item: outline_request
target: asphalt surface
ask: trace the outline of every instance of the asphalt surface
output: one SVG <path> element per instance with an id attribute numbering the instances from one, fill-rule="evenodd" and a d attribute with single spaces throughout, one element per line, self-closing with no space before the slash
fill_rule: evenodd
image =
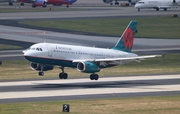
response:
<path id="1" fill-rule="evenodd" d="M 157 75 L 135 76 L 113 77 L 102 77 L 97 81 L 92 81 L 86 78 L 82 79 L 75 79 L 61 80 L 57 79 L 51 80 L 47 80 L 21 81 L 1 82 L 0 85 L 0 92 L 1 94 L 0 103 L 4 103 L 27 102 L 49 101 L 62 100 L 79 100 L 88 99 L 111 98 L 121 98 L 134 97 L 149 96 L 153 96 L 176 95 L 180 95 L 179 84 L 180 79 L 178 74 L 174 74 L 176 75 Z"/>

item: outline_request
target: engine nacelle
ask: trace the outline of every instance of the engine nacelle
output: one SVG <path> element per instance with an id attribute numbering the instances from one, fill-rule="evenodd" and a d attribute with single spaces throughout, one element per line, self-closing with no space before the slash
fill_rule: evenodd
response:
<path id="1" fill-rule="evenodd" d="M 114 0 L 103 0 L 104 3 L 110 3 Z"/>
<path id="2" fill-rule="evenodd" d="M 77 69 L 82 72 L 89 73 L 93 73 L 101 71 L 100 70 L 100 68 L 95 64 L 91 62 L 79 62 L 77 65 Z"/>
<path id="3" fill-rule="evenodd" d="M 41 70 L 41 64 L 35 63 L 31 63 L 30 65 L 31 69 L 39 71 Z M 51 65 L 43 65 L 43 71 L 53 70 L 54 67 Z"/>
<path id="4" fill-rule="evenodd" d="M 137 1 L 138 0 L 129 0 L 127 1 L 133 5 L 135 5 Z"/>
<path id="5" fill-rule="evenodd" d="M 44 7 L 48 6 L 47 5 L 45 0 L 37 0 L 33 3 L 32 7 L 40 6 Z"/>

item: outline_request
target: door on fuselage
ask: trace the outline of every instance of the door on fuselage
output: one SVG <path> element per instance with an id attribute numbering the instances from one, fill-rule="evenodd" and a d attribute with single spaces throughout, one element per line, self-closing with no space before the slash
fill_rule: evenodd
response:
<path id="1" fill-rule="evenodd" d="M 49 45 L 47 45 L 48 53 L 48 57 L 52 57 L 53 53 L 52 52 L 52 47 Z"/>

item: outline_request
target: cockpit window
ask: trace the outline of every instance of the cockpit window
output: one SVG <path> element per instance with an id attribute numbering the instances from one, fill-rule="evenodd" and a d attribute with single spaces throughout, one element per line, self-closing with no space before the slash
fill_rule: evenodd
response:
<path id="1" fill-rule="evenodd" d="M 26 50 L 32 50 L 43 51 L 42 48 L 33 48 L 31 47 Z"/>
<path id="2" fill-rule="evenodd" d="M 42 51 L 42 48 L 36 48 L 37 51 Z"/>

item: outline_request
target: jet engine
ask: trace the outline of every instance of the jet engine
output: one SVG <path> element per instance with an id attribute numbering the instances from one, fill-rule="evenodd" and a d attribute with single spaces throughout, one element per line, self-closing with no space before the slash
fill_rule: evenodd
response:
<path id="1" fill-rule="evenodd" d="M 131 5 L 135 5 L 137 1 L 138 0 L 128 0 L 129 3 L 131 3 Z"/>
<path id="2" fill-rule="evenodd" d="M 31 63 L 30 65 L 31 69 L 39 71 L 41 71 L 41 64 L 35 63 Z M 43 65 L 43 71 L 53 70 L 54 67 L 51 65 Z"/>
<path id="3" fill-rule="evenodd" d="M 82 72 L 89 73 L 93 73 L 101 71 L 100 70 L 100 69 L 95 63 L 89 62 L 79 62 L 77 65 L 77 69 Z"/>
<path id="4" fill-rule="evenodd" d="M 110 3 L 114 0 L 103 0 L 104 3 Z"/>
<path id="5" fill-rule="evenodd" d="M 40 6 L 45 7 L 47 6 L 47 1 L 45 0 L 37 0 L 33 3 L 32 7 L 35 8 L 36 6 Z"/>

